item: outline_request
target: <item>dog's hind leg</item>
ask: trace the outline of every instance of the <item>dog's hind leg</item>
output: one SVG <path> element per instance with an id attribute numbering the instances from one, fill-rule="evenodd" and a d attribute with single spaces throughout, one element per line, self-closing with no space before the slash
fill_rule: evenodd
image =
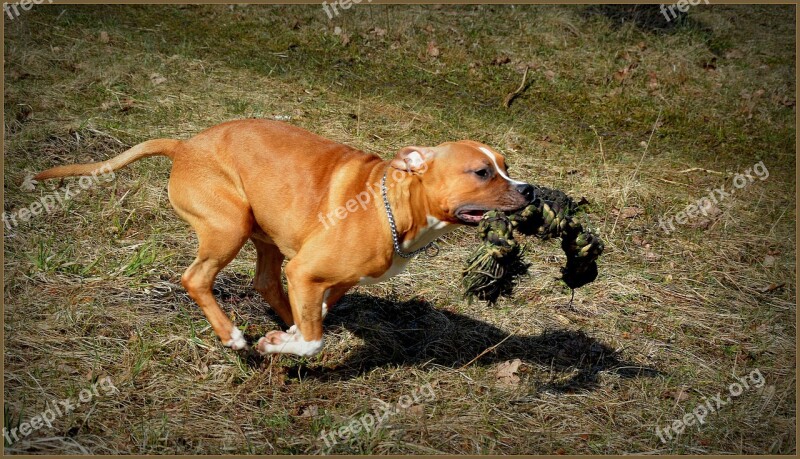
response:
<path id="1" fill-rule="evenodd" d="M 288 326 L 293 326 L 294 322 L 288 297 L 283 287 L 281 280 L 281 269 L 282 263 L 285 257 L 276 246 L 263 241 L 252 238 L 251 239 L 257 250 L 257 261 L 256 272 L 253 284 L 255 288 L 269 305 Z"/>
<path id="2" fill-rule="evenodd" d="M 242 333 L 231 321 L 221 309 L 214 296 L 212 290 L 216 276 L 237 254 L 249 235 L 237 229 L 227 228 L 199 227 L 198 222 L 191 222 L 197 231 L 199 243 L 197 258 L 185 271 L 181 279 L 182 284 L 190 296 L 200 307 L 223 344 L 234 349 L 244 349 L 247 345 Z"/>
<path id="3" fill-rule="evenodd" d="M 213 284 L 217 275 L 238 253 L 251 234 L 253 222 L 253 217 L 249 208 L 229 186 L 211 173 L 207 173 L 201 183 L 197 178 L 181 175 L 182 169 L 173 168 L 173 174 L 170 180 L 169 195 L 170 201 L 177 213 L 194 228 L 198 238 L 198 246 L 197 257 L 182 275 L 181 282 L 191 298 L 198 304 L 223 344 L 234 349 L 244 349 L 247 345 L 242 333 L 223 312 L 212 293 Z"/>

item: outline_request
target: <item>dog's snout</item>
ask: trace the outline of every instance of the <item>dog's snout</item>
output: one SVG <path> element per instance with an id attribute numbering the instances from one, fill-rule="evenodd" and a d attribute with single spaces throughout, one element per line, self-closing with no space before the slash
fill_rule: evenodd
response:
<path id="1" fill-rule="evenodd" d="M 516 186 L 516 190 L 529 202 L 534 199 L 534 187 L 529 184 L 520 184 Z"/>

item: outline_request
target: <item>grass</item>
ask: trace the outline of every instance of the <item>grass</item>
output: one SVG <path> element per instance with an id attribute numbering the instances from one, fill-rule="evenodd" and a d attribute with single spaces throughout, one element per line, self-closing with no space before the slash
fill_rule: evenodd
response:
<path id="1" fill-rule="evenodd" d="M 138 142 L 157 137 L 185 138 L 224 120 L 246 117 L 280 118 L 387 158 L 402 146 L 471 138 L 496 146 L 508 156 L 513 176 L 589 199 L 592 219 L 606 243 L 598 281 L 578 291 L 572 308 L 569 291 L 554 279 L 564 261 L 557 244 L 531 242 L 531 274 L 512 297 L 491 308 L 461 299 L 458 270 L 477 241 L 472 230 L 449 234 L 437 259 L 419 258 L 405 273 L 382 285 L 355 288 L 326 318 L 326 349 L 316 358 L 243 358 L 220 345 L 202 314 L 180 287 L 179 276 L 194 257 L 194 236 L 170 208 L 165 191 L 170 162 L 163 158 L 140 161 L 56 209 L 5 229 L 4 421 L 11 428 L 43 411 L 47 400 L 74 397 L 100 377 L 110 376 L 120 394 L 96 398 L 5 449 L 9 453 L 336 453 L 411 454 L 796 453 L 795 11 L 792 6 L 698 5 L 677 28 L 651 30 L 619 22 L 581 6 L 410 6 L 356 5 L 330 22 L 320 6 L 59 6 L 42 4 L 5 25 L 5 212 L 16 212 L 61 186 L 56 182 L 22 187 L 29 174 L 57 164 L 108 158 Z M 236 322 L 254 337 L 279 326 L 276 317 L 250 287 L 256 251 L 248 245 L 218 279 L 214 291 Z M 655 433 L 756 368 L 767 381 L 664 444 Z M 371 432 L 359 432 L 328 449 L 319 437 L 369 412 L 378 400 L 393 404 L 430 382 L 437 398 L 400 411 Z M 658 224 L 721 185 L 731 190 L 734 177 L 762 160 L 769 173 L 720 203 L 713 214 L 664 233 Z M 520 85 L 524 66 L 530 66 L 528 87 L 507 110 L 501 102 Z M 515 358 L 522 362 L 510 379 L 497 372 Z"/>

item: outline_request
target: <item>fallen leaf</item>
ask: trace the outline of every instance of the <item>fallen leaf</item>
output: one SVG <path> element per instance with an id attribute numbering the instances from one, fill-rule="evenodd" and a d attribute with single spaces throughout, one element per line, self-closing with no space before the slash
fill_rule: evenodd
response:
<path id="1" fill-rule="evenodd" d="M 159 85 L 166 82 L 167 80 L 166 78 L 156 73 L 154 73 L 150 75 L 150 77 L 151 83 L 155 85 Z"/>
<path id="2" fill-rule="evenodd" d="M 438 47 L 437 46 L 435 41 L 431 41 L 428 43 L 427 50 L 427 54 L 432 57 L 437 57 L 440 55 L 440 51 Z"/>
<path id="3" fill-rule="evenodd" d="M 510 361 L 506 361 L 499 364 L 496 370 L 495 375 L 499 382 L 508 385 L 515 385 L 519 383 L 520 379 L 517 375 L 521 361 L 520 359 L 515 359 Z"/>
<path id="4" fill-rule="evenodd" d="M 559 448 L 556 450 L 556 454 L 559 455 L 565 455 L 566 453 L 565 449 L 563 448 Z"/>
<path id="5" fill-rule="evenodd" d="M 510 62 L 511 61 L 510 57 L 506 55 L 496 57 L 491 61 L 490 65 L 494 65 L 498 66 L 500 65 L 504 65 Z"/>
<path id="6" fill-rule="evenodd" d="M 315 417 L 318 415 L 319 409 L 317 405 L 310 405 L 302 410 L 300 417 Z"/>
<path id="7" fill-rule="evenodd" d="M 102 43 L 109 43 L 110 39 L 110 38 L 109 34 L 105 31 L 101 31 L 99 34 L 99 41 Z"/>
<path id="8" fill-rule="evenodd" d="M 75 368 L 71 366 L 64 364 L 59 364 L 55 369 L 59 370 L 64 373 L 69 374 L 76 374 L 80 372 Z"/>
<path id="9" fill-rule="evenodd" d="M 619 216 L 623 218 L 630 219 L 634 218 L 642 214 L 644 212 L 641 208 L 634 206 L 629 206 L 628 207 L 624 207 L 621 211 L 615 208 L 612 209 L 611 214 L 615 216 Z"/>
<path id="10" fill-rule="evenodd" d="M 562 324 L 565 325 L 569 325 L 571 322 L 568 318 L 560 314 L 555 314 L 555 318 Z"/>
<path id="11" fill-rule="evenodd" d="M 652 91 L 654 91 L 658 89 L 659 85 L 657 75 L 655 72 L 651 71 L 652 72 L 648 72 L 648 88 Z"/>
<path id="12" fill-rule="evenodd" d="M 121 101 L 121 109 L 119 109 L 123 112 L 126 112 L 132 109 L 135 104 L 134 100 L 130 98 L 123 98 Z"/>
<path id="13" fill-rule="evenodd" d="M 727 59 L 740 59 L 744 57 L 744 55 L 741 50 L 734 49 L 729 51 L 723 56 Z"/>
<path id="14" fill-rule="evenodd" d="M 681 402 L 689 399 L 689 395 L 682 387 L 677 389 L 671 390 L 666 391 L 661 394 L 662 398 L 671 398 L 678 402 Z"/>
<path id="15" fill-rule="evenodd" d="M 788 108 L 794 107 L 796 103 L 794 98 L 789 97 L 789 96 L 775 93 L 771 97 L 771 101 L 775 104 L 781 106 L 790 107 Z"/>
<path id="16" fill-rule="evenodd" d="M 521 61 L 514 64 L 514 68 L 519 72 L 523 72 L 526 70 L 524 69 L 536 70 L 539 66 L 537 62 L 531 61 L 525 62 Z"/>
<path id="17" fill-rule="evenodd" d="M 695 220 L 688 224 L 689 227 L 695 229 L 702 229 L 704 230 L 709 228 L 711 224 L 711 220 L 703 218 L 700 219 L 696 220 Z"/>
<path id="18" fill-rule="evenodd" d="M 769 293 L 782 288 L 785 286 L 785 283 L 779 283 L 781 284 L 773 283 L 768 286 L 758 290 L 761 293 Z"/>
<path id="19" fill-rule="evenodd" d="M 712 205 L 704 208 L 706 215 L 711 218 L 715 218 L 723 213 L 721 209 L 716 205 Z"/>
<path id="20" fill-rule="evenodd" d="M 633 63 L 624 67 L 613 74 L 614 79 L 619 82 L 621 82 L 630 77 L 632 72 L 639 64 Z"/>

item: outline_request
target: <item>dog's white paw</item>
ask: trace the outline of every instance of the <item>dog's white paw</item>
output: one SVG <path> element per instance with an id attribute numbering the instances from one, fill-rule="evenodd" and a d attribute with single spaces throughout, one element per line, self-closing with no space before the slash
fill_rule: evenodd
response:
<path id="1" fill-rule="evenodd" d="M 267 333 L 267 335 L 259 339 L 255 349 L 262 355 L 278 353 L 291 354 L 302 356 L 311 356 L 319 353 L 323 346 L 323 340 L 313 341 L 305 341 L 300 332 L 295 329 L 295 333 L 291 334 L 283 331 L 274 331 Z"/>
<path id="2" fill-rule="evenodd" d="M 224 344 L 234 350 L 239 350 L 247 348 L 247 343 L 240 329 L 234 325 L 231 331 L 231 338 Z"/>
<path id="3" fill-rule="evenodd" d="M 278 330 L 268 332 L 264 337 L 259 339 L 256 345 L 256 349 L 261 355 L 266 354 L 280 352 L 278 349 L 292 340 L 293 335 L 289 333 Z"/>

